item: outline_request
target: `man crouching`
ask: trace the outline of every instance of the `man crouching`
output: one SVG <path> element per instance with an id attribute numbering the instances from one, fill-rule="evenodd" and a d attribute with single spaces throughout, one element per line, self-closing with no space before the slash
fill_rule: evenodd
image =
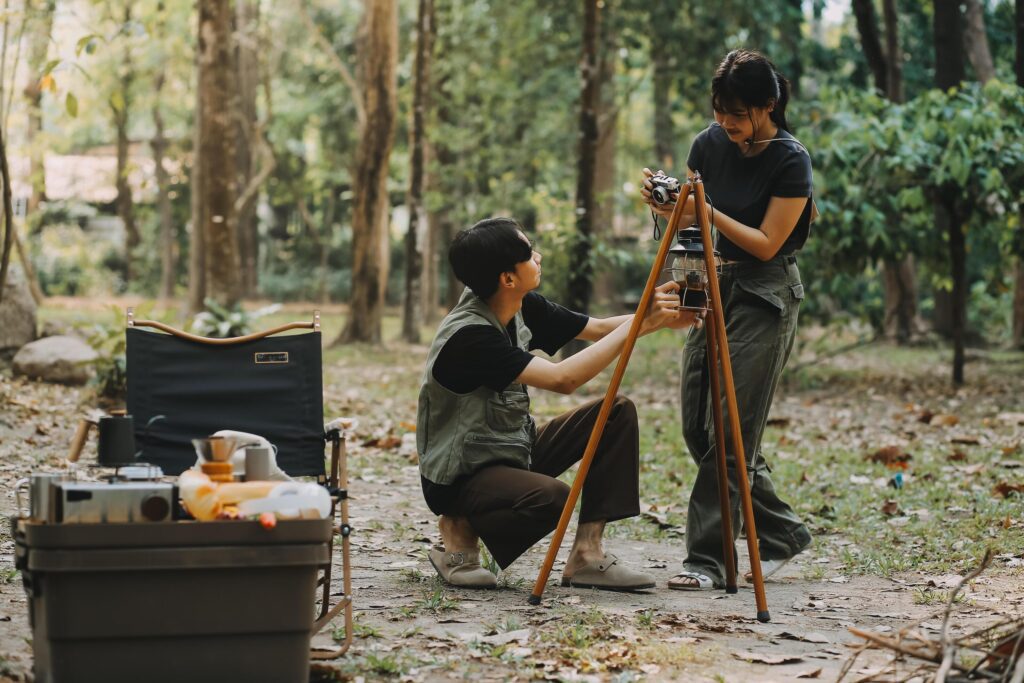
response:
<path id="1" fill-rule="evenodd" d="M 556 527 L 570 488 L 555 478 L 581 459 L 602 403 L 593 400 L 538 427 L 530 414 L 527 385 L 570 395 L 617 358 L 627 337 L 633 315 L 598 319 L 560 307 L 534 292 L 541 282 L 541 257 L 515 220 L 508 218 L 485 219 L 454 237 L 448 256 L 455 275 L 466 287 L 457 305 L 442 321 L 430 348 L 418 401 L 417 438 L 422 488 L 427 505 L 438 517 L 443 546 L 428 551 L 433 566 L 449 585 L 493 589 L 497 578 L 479 563 L 480 538 L 502 570 Z M 583 488 L 578 530 L 562 577 L 562 584 L 631 592 L 655 587 L 654 579 L 603 551 L 602 537 L 606 523 L 639 514 L 639 437 L 636 407 L 627 398 L 617 397 Z M 694 315 L 680 311 L 676 283 L 659 286 L 640 330 L 643 335 L 664 327 L 680 328 L 694 323 Z M 528 353 L 539 348 L 551 356 L 573 338 L 596 342 L 569 358 L 556 363 Z"/>

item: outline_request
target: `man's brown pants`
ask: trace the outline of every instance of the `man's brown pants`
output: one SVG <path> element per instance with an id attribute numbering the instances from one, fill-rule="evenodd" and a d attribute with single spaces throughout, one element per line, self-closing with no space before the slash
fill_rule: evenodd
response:
<path id="1" fill-rule="evenodd" d="M 569 486 L 555 478 L 581 459 L 600 410 L 601 400 L 594 400 L 556 418 L 539 428 L 529 470 L 500 465 L 487 467 L 473 474 L 461 487 L 458 499 L 451 514 L 465 517 L 503 570 L 525 551 L 555 528 L 569 493 Z M 578 522 L 613 521 L 639 514 L 639 434 L 636 408 L 629 399 L 617 396 L 582 490 L 582 504 Z"/>

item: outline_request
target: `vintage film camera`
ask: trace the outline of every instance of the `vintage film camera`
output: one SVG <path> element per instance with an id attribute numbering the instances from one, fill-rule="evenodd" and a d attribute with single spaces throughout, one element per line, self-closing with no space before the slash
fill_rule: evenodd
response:
<path id="1" fill-rule="evenodd" d="M 653 201 L 657 204 L 661 205 L 669 203 L 675 200 L 673 196 L 679 192 L 681 187 L 680 181 L 673 177 L 668 176 L 663 173 L 657 173 L 649 179 L 652 184 L 651 195 Z"/>

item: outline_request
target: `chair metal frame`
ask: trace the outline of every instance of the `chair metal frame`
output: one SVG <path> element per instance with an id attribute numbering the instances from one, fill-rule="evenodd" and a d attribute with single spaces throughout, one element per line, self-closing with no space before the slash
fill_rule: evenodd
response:
<path id="1" fill-rule="evenodd" d="M 327 488 L 332 500 L 331 519 L 336 522 L 335 530 L 341 536 L 343 591 L 341 599 L 334 605 L 330 605 L 332 568 L 334 553 L 334 539 L 329 544 L 329 559 L 317 581 L 317 587 L 322 590 L 320 603 L 312 628 L 313 635 L 321 630 L 340 613 L 344 610 L 345 639 L 341 644 L 341 650 L 328 653 L 312 653 L 311 659 L 333 659 L 345 654 L 353 642 L 353 608 L 350 557 L 352 528 L 349 523 L 346 435 L 341 419 L 336 419 L 326 423 L 324 430 L 325 448 L 328 441 L 331 445 L 330 471 L 317 477 L 319 483 Z M 226 338 L 212 338 L 195 335 L 154 320 L 134 319 L 134 308 L 127 308 L 127 328 L 148 327 L 190 341 L 213 346 L 227 346 L 269 337 L 289 330 L 306 329 L 320 332 L 320 310 L 314 311 L 312 322 L 293 322 L 266 330 L 242 336 Z"/>

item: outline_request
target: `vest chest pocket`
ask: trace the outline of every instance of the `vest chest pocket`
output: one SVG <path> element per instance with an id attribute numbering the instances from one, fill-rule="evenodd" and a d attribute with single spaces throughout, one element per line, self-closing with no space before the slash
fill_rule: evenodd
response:
<path id="1" fill-rule="evenodd" d="M 530 401 L 528 395 L 524 392 L 510 392 L 508 393 L 501 393 L 487 401 L 486 412 L 486 419 L 489 427 L 496 431 L 507 432 L 521 430 L 528 419 Z"/>

